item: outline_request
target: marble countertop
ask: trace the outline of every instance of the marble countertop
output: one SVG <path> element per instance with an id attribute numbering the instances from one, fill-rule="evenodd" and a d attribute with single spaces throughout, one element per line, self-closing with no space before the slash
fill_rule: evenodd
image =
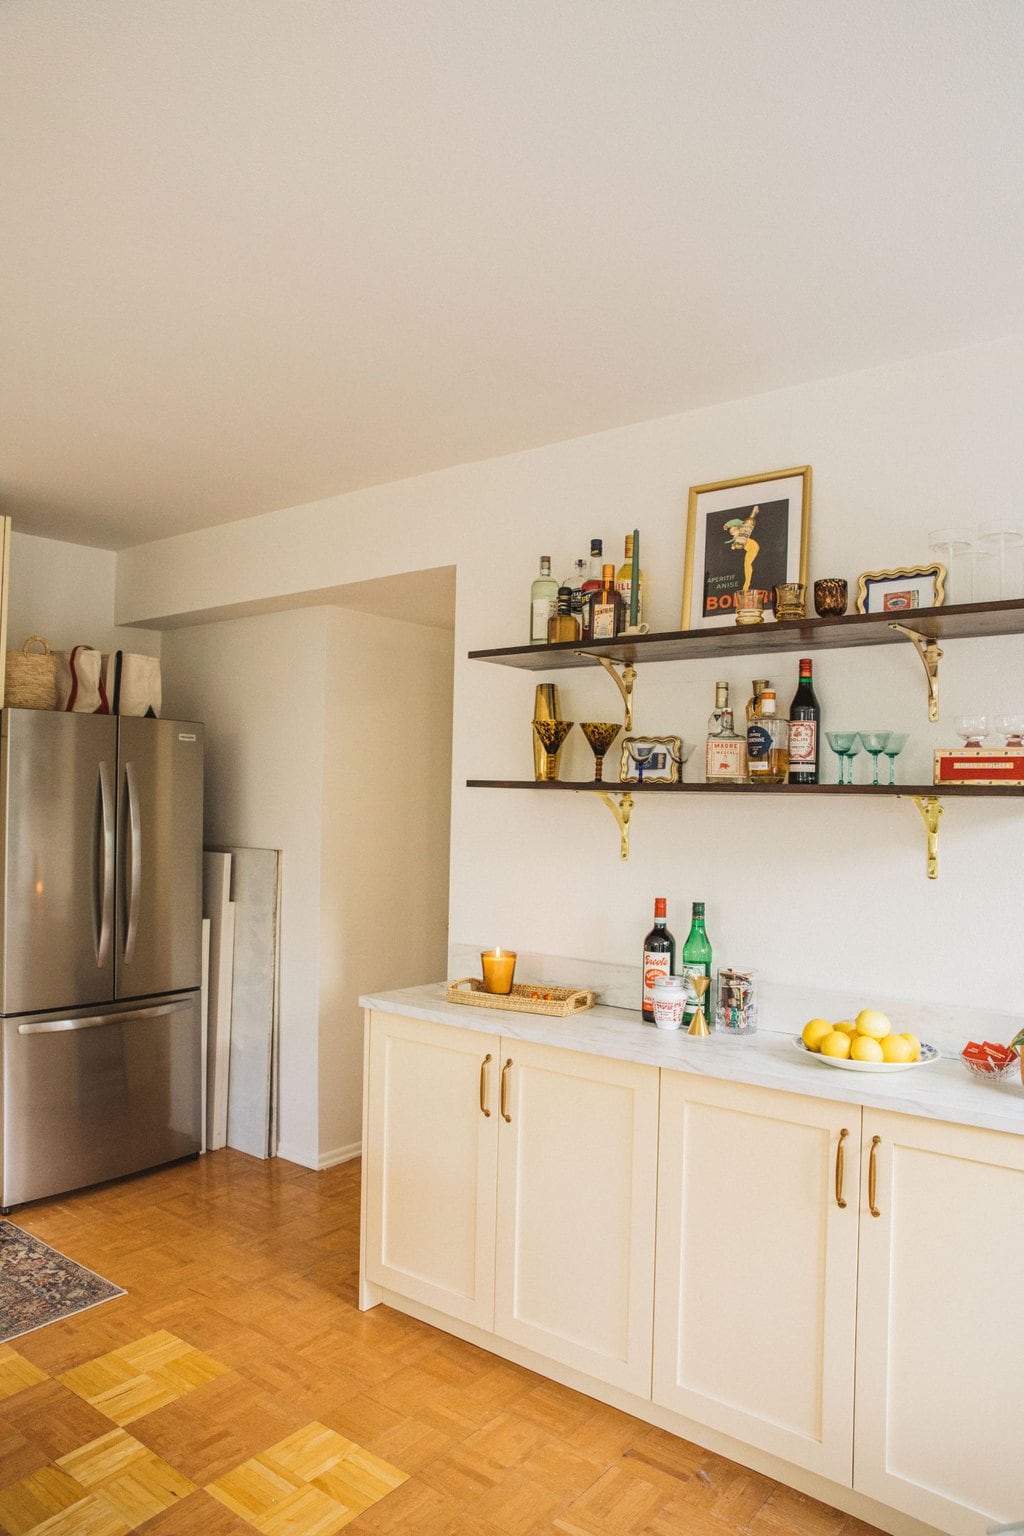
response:
<path id="1" fill-rule="evenodd" d="M 1024 1087 L 1018 1078 L 1006 1083 L 983 1083 L 972 1077 L 937 1028 L 929 1035 L 927 1010 L 914 1010 L 918 1035 L 941 1050 L 942 1059 L 890 1074 L 839 1070 L 799 1049 L 794 1043 L 805 1020 L 815 1014 L 795 1007 L 791 1030 L 780 1024 L 736 1040 L 718 1035 L 694 1039 L 680 1031 L 664 1031 L 644 1022 L 638 1011 L 599 1005 L 585 1013 L 565 1019 L 447 1002 L 444 982 L 364 995 L 360 1000 L 362 1007 L 460 1028 L 657 1067 L 955 1123 L 1024 1134 Z"/>

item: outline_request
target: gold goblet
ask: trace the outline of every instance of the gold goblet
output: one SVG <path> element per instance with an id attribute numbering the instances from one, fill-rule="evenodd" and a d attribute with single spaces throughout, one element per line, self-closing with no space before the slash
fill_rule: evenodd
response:
<path id="1" fill-rule="evenodd" d="M 544 750 L 545 755 L 540 778 L 540 782 L 550 782 L 558 779 L 558 754 L 574 722 L 559 720 L 535 720 L 533 722 L 534 731 Z"/>
<path id="2" fill-rule="evenodd" d="M 698 1005 L 687 1031 L 688 1035 L 704 1037 L 709 1036 L 710 1032 L 703 1007 L 704 996 L 710 984 L 710 977 L 691 974 L 690 982 L 697 994 L 698 1000 Z"/>
<path id="3" fill-rule="evenodd" d="M 617 723 L 607 722 L 581 722 L 580 727 L 588 742 L 595 756 L 595 764 L 594 781 L 598 782 L 602 781 L 604 756 L 621 729 Z"/>

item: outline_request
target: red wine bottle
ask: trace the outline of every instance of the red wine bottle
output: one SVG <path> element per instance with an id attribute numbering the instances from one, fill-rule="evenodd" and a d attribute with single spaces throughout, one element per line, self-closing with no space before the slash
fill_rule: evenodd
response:
<path id="1" fill-rule="evenodd" d="M 667 906 L 666 897 L 655 898 L 655 909 L 654 926 L 644 939 L 642 973 L 642 1017 L 649 1022 L 655 1022 L 652 990 L 655 982 L 673 973 L 675 964 L 676 948 L 675 939 L 666 928 Z"/>
<path id="2" fill-rule="evenodd" d="M 798 686 L 789 710 L 789 783 L 810 785 L 819 783 L 820 722 L 821 712 L 814 690 L 812 660 L 800 658 Z"/>

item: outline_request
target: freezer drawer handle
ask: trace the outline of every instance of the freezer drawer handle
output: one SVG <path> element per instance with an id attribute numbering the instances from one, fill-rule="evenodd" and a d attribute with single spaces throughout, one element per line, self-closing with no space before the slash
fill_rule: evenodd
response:
<path id="1" fill-rule="evenodd" d="M 130 865 L 127 922 L 123 959 L 126 964 L 132 961 L 137 941 L 141 888 L 142 867 L 141 822 L 138 792 L 133 765 L 128 761 L 125 769 L 130 837 Z"/>
<path id="2" fill-rule="evenodd" d="M 187 1002 L 174 1002 L 133 1010 L 128 1010 L 76 1019 L 47 1020 L 20 1024 L 18 1028 L 19 1035 L 29 1035 L 78 1031 L 128 1021 L 166 1016 L 188 1006 Z"/>

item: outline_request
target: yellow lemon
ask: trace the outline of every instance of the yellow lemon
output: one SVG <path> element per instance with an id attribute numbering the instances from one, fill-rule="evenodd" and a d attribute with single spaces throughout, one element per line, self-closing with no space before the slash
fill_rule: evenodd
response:
<path id="1" fill-rule="evenodd" d="M 877 1010 L 865 1009 L 858 1013 L 855 1022 L 856 1033 L 879 1041 L 891 1032 L 891 1023 L 887 1016 Z"/>
<path id="2" fill-rule="evenodd" d="M 914 1060 L 912 1044 L 905 1036 L 897 1034 L 891 1034 L 882 1039 L 880 1044 L 884 1060 L 888 1063 L 909 1063 Z"/>
<path id="3" fill-rule="evenodd" d="M 853 1038 L 850 1053 L 851 1058 L 858 1061 L 879 1063 L 885 1060 L 882 1046 L 877 1039 L 859 1033 Z"/>
<path id="4" fill-rule="evenodd" d="M 833 1030 L 821 1040 L 819 1049 L 821 1054 L 828 1057 L 847 1059 L 851 1054 L 851 1036 L 839 1030 Z"/>
<path id="5" fill-rule="evenodd" d="M 909 1043 L 911 1050 L 911 1055 L 909 1059 L 912 1061 L 919 1061 L 921 1056 L 921 1042 L 913 1033 L 903 1033 L 902 1038 Z"/>
<path id="6" fill-rule="evenodd" d="M 819 1050 L 822 1039 L 831 1032 L 832 1026 L 826 1019 L 814 1018 L 805 1025 L 801 1037 L 804 1045 L 810 1050 L 815 1052 Z"/>
<path id="7" fill-rule="evenodd" d="M 851 1020 L 843 1020 L 837 1022 L 832 1026 L 834 1030 L 840 1031 L 849 1035 L 854 1035 L 856 1027 Z"/>

